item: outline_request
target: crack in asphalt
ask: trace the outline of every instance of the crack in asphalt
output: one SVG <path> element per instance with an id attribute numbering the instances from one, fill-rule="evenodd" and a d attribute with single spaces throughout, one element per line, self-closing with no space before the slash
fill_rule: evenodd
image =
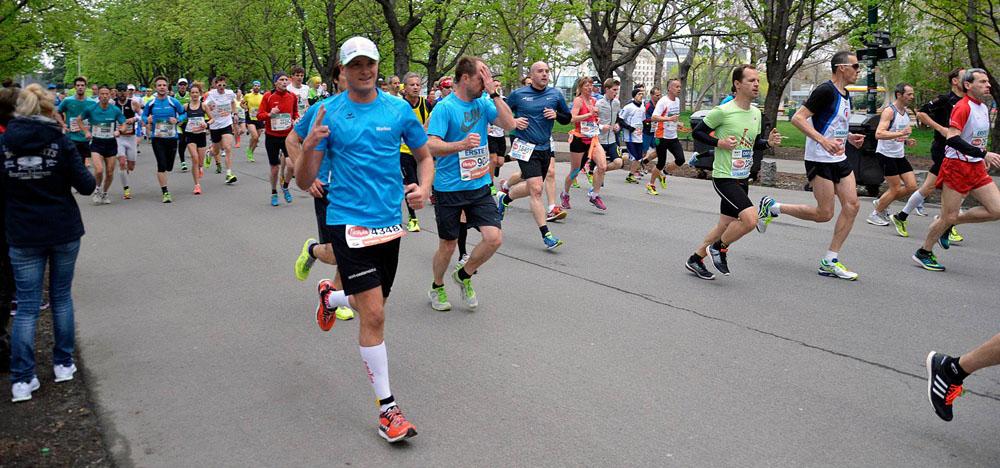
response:
<path id="1" fill-rule="evenodd" d="M 581 280 L 625 294 L 643 299 L 649 302 L 692 314 L 702 318 L 727 324 L 766 336 L 775 338 L 811 349 L 872 366 L 926 382 L 926 375 L 912 373 L 884 364 L 842 352 L 820 346 L 765 330 L 746 325 L 727 319 L 711 315 L 692 309 L 671 304 L 650 295 L 626 289 L 529 260 L 498 251 L 493 255 L 498 255 L 570 277 Z M 978 396 L 1000 402 L 1000 395 L 974 391 L 966 389 L 964 393 Z"/>

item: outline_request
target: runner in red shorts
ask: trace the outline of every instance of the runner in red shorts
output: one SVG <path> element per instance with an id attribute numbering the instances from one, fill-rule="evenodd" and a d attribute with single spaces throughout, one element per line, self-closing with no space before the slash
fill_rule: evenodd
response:
<path id="1" fill-rule="evenodd" d="M 948 234 L 953 226 L 958 224 L 986 222 L 1000 219 L 1000 191 L 987 172 L 987 165 L 1000 167 L 1000 154 L 986 151 L 986 144 L 990 130 L 989 108 L 982 102 L 990 97 L 990 86 L 987 73 L 983 69 L 971 68 L 964 73 L 961 83 L 967 94 L 953 107 L 947 139 L 946 157 L 942 164 L 935 186 L 942 189 L 941 215 L 931 225 L 923 246 L 915 252 L 912 258 L 925 269 L 932 271 L 944 271 L 945 267 L 938 263 L 932 251 L 935 242 L 939 242 L 944 249 L 948 249 L 950 245 Z M 960 213 L 963 198 L 970 193 L 982 205 Z"/>

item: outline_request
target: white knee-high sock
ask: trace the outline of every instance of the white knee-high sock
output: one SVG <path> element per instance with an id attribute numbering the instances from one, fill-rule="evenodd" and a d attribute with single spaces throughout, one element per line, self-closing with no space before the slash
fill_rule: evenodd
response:
<path id="1" fill-rule="evenodd" d="M 906 204 L 902 210 L 902 212 L 909 214 L 918 206 L 924 203 L 924 197 L 922 193 L 918 190 L 913 193 L 909 198 Z"/>
<path id="2" fill-rule="evenodd" d="M 375 346 L 367 347 L 359 346 L 361 356 L 376 396 L 380 400 L 384 400 L 392 395 L 390 388 L 387 353 L 385 343 L 383 342 Z M 382 412 L 388 408 L 381 408 Z"/>
<path id="3" fill-rule="evenodd" d="M 130 186 L 128 180 L 128 172 L 129 171 L 120 169 L 119 171 L 120 175 L 119 179 L 120 179 L 123 189 Z"/>

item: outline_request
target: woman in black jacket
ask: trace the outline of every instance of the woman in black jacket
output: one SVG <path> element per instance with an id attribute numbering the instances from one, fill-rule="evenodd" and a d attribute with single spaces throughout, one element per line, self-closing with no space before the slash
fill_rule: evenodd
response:
<path id="1" fill-rule="evenodd" d="M 71 380 L 76 370 L 73 360 L 74 342 L 74 321 L 71 288 L 75 265 L 84 229 L 78 206 L 71 192 L 71 186 L 84 195 L 90 195 L 95 190 L 95 179 L 85 167 L 74 146 L 62 132 L 61 126 L 54 119 L 54 99 L 40 85 L 32 84 L 22 91 L 17 102 L 16 117 L 8 123 L 6 133 L 0 136 L 0 153 L 5 157 L 0 171 L 0 182 L 5 210 L 6 233 L 17 292 L 18 310 L 13 320 L 11 335 L 11 362 L 12 402 L 29 400 L 33 391 L 39 388 L 34 359 L 34 337 L 41 299 L 46 263 L 50 268 L 50 298 L 53 314 L 54 341 L 53 358 L 55 382 Z"/>

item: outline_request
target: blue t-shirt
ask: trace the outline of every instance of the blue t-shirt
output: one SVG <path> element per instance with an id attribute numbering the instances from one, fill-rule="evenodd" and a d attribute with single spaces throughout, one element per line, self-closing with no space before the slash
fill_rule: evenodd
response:
<path id="1" fill-rule="evenodd" d="M 107 109 L 102 109 L 99 103 L 84 112 L 82 117 L 90 122 L 91 128 L 91 133 L 93 138 L 113 138 L 114 124 L 124 124 L 125 120 L 124 114 L 118 106 L 109 102 Z M 101 136 L 108 135 L 110 132 L 110 136 Z"/>
<path id="2" fill-rule="evenodd" d="M 513 91 L 507 98 L 507 104 L 511 109 L 515 118 L 526 117 L 529 122 L 528 127 L 524 130 L 515 130 L 511 133 L 516 137 L 536 145 L 535 150 L 550 150 L 550 141 L 554 120 L 545 119 L 543 112 L 546 107 L 567 114 L 571 112 L 561 92 L 555 88 L 548 87 L 540 91 L 529 85 Z"/>
<path id="3" fill-rule="evenodd" d="M 66 134 L 72 141 L 81 142 L 86 142 L 87 140 L 82 130 L 72 131 L 78 126 L 75 122 L 76 118 L 83 115 L 86 111 L 97 105 L 94 101 L 87 99 L 79 100 L 75 95 L 65 98 L 59 105 L 57 111 L 65 115 L 65 124 L 71 131 Z"/>
<path id="4" fill-rule="evenodd" d="M 470 102 L 466 102 L 452 93 L 437 104 L 428 124 L 427 135 L 434 135 L 449 143 L 463 140 L 469 134 L 479 132 L 482 155 L 473 159 L 471 154 L 466 153 L 468 158 L 464 164 L 471 166 L 466 171 L 481 172 L 482 166 L 476 171 L 474 163 L 485 164 L 486 171 L 477 177 L 463 180 L 459 152 L 435 157 L 435 172 L 434 189 L 443 192 L 474 190 L 489 184 L 488 169 L 489 156 L 487 126 L 496 119 L 498 113 L 495 105 L 490 97 L 480 97 Z"/>
<path id="5" fill-rule="evenodd" d="M 427 137 L 423 127 L 406 101 L 386 94 L 379 90 L 374 102 L 363 104 L 350 101 L 347 91 L 332 97 L 326 107 L 324 122 L 330 129 L 330 136 L 319 143 L 314 150 L 325 153 L 324 158 L 329 160 L 331 177 L 328 193 L 327 225 L 354 225 L 376 228 L 401 224 L 401 205 L 404 194 L 401 175 L 399 147 L 401 139 L 413 150 L 426 145 Z"/>
<path id="6" fill-rule="evenodd" d="M 145 104 L 143 108 L 142 118 L 145 122 L 151 114 L 155 123 L 167 121 L 173 116 L 179 122 L 186 120 L 186 114 L 182 105 L 175 98 L 168 96 L 161 99 L 157 96 Z M 177 139 L 176 130 L 173 136 L 168 138 Z"/>
<path id="7" fill-rule="evenodd" d="M 333 98 L 329 97 L 309 107 L 306 112 L 294 126 L 294 130 L 299 137 L 301 141 L 304 141 L 312 127 L 316 114 L 321 106 L 328 106 Z M 330 167 L 329 160 L 324 157 L 315 177 L 322 183 L 324 187 L 328 187 L 330 180 Z M 326 109 L 329 113 L 329 108 Z"/>

